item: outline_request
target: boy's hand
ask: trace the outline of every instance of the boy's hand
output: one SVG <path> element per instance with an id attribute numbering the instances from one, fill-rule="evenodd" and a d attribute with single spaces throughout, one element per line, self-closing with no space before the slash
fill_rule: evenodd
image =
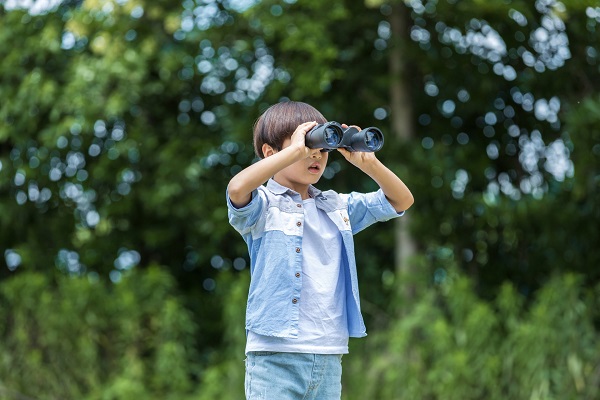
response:
<path id="1" fill-rule="evenodd" d="M 336 149 L 343 155 L 345 159 L 355 166 L 362 170 L 366 167 L 370 165 L 377 160 L 376 155 L 372 152 L 351 152 L 343 148 Z M 345 124 L 342 124 L 342 128 L 347 129 L 349 126 Z M 355 125 L 351 125 L 360 131 L 362 129 Z"/>
<path id="2" fill-rule="evenodd" d="M 314 121 L 308 122 L 300 124 L 293 133 L 291 137 L 291 141 L 290 146 L 301 150 L 301 152 L 304 156 L 303 158 L 309 157 L 311 153 L 311 149 L 306 146 L 305 139 L 306 134 L 315 126 L 318 124 Z"/>
<path id="3" fill-rule="evenodd" d="M 380 187 L 384 193 L 387 199 L 397 212 L 405 211 L 413 204 L 414 199 L 410 191 L 402 181 L 390 170 L 378 160 L 373 152 L 350 152 L 342 148 L 338 148 L 338 151 L 350 162 L 372 178 Z M 342 124 L 343 129 L 347 129 L 348 125 Z M 353 125 L 357 129 L 361 129 L 357 126 Z"/>

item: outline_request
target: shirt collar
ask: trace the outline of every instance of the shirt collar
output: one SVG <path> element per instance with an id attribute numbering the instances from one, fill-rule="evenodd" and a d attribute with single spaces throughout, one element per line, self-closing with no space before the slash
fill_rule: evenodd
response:
<path id="1" fill-rule="evenodd" d="M 289 188 L 286 187 L 278 183 L 272 178 L 267 182 L 267 188 L 273 193 L 277 195 L 281 195 L 287 192 L 294 194 L 298 194 L 298 193 Z M 309 185 L 308 190 L 310 197 L 315 198 L 321 194 L 321 191 L 312 185 Z"/>

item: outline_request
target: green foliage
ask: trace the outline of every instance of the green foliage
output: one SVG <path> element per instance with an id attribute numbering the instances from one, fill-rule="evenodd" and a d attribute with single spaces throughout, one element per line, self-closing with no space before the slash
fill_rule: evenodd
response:
<path id="1" fill-rule="evenodd" d="M 466 399 L 533 398 L 595 398 L 598 345 L 591 323 L 597 303 L 587 292 L 599 280 L 600 162 L 599 11 L 594 1 L 451 1 L 349 0 L 261 1 L 242 11 L 234 1 L 67 1 L 36 16 L 0 5 L 0 220 L 0 253 L 9 268 L 0 267 L 0 396 L 24 394 L 41 398 L 239 398 L 243 388 L 243 314 L 248 282 L 246 247 L 227 223 L 223 192 L 230 177 L 252 162 L 251 127 L 261 110 L 280 99 L 291 98 L 316 105 L 328 119 L 381 127 L 387 144 L 377 156 L 401 176 L 416 196 L 410 226 L 420 254 L 418 276 L 399 276 L 392 261 L 396 242 L 393 224 L 382 224 L 355 239 L 368 339 L 353 344 L 352 354 L 346 358 L 345 393 L 348 398 Z M 318 186 L 343 191 L 375 189 L 372 181 L 332 153 L 328 172 Z M 392 120 L 404 110 L 393 109 L 390 90 L 401 80 L 412 111 L 409 122 L 417 132 L 407 141 L 400 139 Z M 560 162 L 573 163 L 572 173 L 551 173 Z M 397 62 L 404 65 L 402 77 L 390 72 Z M 552 102 L 556 116 L 542 112 Z"/>
<path id="2" fill-rule="evenodd" d="M 162 268 L 152 267 L 143 271 L 131 272 L 117 285 L 102 280 L 59 276 L 55 279 L 40 273 L 23 273 L 0 285 L 0 315 L 3 319 L 0 328 L 0 392 L 18 393 L 37 399 L 70 399 L 111 400 L 136 398 L 181 399 L 193 393 L 195 376 L 198 372 L 195 340 L 198 330 L 190 311 L 183 307 L 181 299 L 175 292 L 173 277 Z"/>
<path id="3" fill-rule="evenodd" d="M 214 275 L 197 268 L 224 250 L 222 238 L 235 233 L 228 230 L 223 195 L 230 170 L 213 167 L 229 164 L 238 146 L 219 130 L 231 130 L 238 122 L 228 120 L 215 108 L 224 101 L 199 92 L 203 77 L 193 72 L 198 42 L 183 42 L 172 37 L 181 13 L 181 4 L 130 2 L 117 4 L 87 1 L 77 8 L 62 7 L 47 14 L 33 16 L 18 10 L 2 13 L 3 39 L 15 46 L 0 49 L 0 67 L 9 72 L 0 78 L 0 95 L 9 100 L 0 106 L 1 175 L 0 192 L 3 196 L 0 241 L 3 250 L 12 248 L 24 257 L 23 264 L 34 270 L 44 269 L 62 248 L 77 252 L 80 262 L 79 274 L 93 271 L 106 275 L 113 269 L 112 262 L 105 263 L 107 254 L 116 259 L 123 249 L 136 250 L 146 266 L 151 261 L 173 266 L 174 274 L 193 274 L 202 280 Z M 200 121 L 203 112 L 209 113 L 205 124 Z M 200 38 L 211 43 L 208 34 Z M 244 128 L 251 124 L 245 119 Z M 239 159 L 249 162 L 248 156 Z"/>
<path id="4" fill-rule="evenodd" d="M 521 306 L 523 298 L 510 283 L 505 284 L 495 302 L 491 304 L 478 299 L 472 286 L 472 280 L 460 274 L 452 274 L 446 281 L 414 304 L 408 316 L 392 322 L 388 329 L 370 334 L 367 340 L 352 343 L 350 355 L 344 357 L 345 379 L 343 383 L 345 399 L 473 399 L 593 399 L 599 395 L 597 368 L 600 358 L 600 343 L 594 327 L 594 321 L 598 316 L 595 300 L 590 301 L 592 292 L 583 289 L 581 277 L 573 275 L 555 276 L 537 294 L 530 308 L 526 312 Z"/>
<path id="5" fill-rule="evenodd" d="M 245 312 L 249 281 L 249 276 L 237 277 L 230 274 L 224 274 L 220 280 L 221 284 L 216 293 L 221 301 L 225 304 L 223 314 L 224 325 L 222 330 L 223 334 L 223 343 L 218 352 L 216 350 L 212 355 L 210 364 L 202 371 L 201 384 L 198 391 L 200 400 L 210 400 L 214 399 L 231 400 L 239 399 L 244 391 L 244 353 L 246 336 L 244 328 L 245 324 Z"/>

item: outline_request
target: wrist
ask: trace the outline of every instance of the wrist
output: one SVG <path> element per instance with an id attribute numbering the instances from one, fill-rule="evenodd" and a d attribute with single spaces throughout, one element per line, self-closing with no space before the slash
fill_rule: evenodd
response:
<path id="1" fill-rule="evenodd" d="M 295 162 L 307 157 L 307 153 L 306 149 L 308 149 L 303 145 L 293 144 L 281 150 L 281 153 L 283 153 L 287 159 L 291 160 Z"/>
<path id="2" fill-rule="evenodd" d="M 298 161 L 305 158 L 309 155 L 309 151 L 307 147 L 302 143 L 301 144 L 299 143 L 300 144 L 295 144 L 288 147 L 292 152 L 292 158 L 296 161 Z"/>

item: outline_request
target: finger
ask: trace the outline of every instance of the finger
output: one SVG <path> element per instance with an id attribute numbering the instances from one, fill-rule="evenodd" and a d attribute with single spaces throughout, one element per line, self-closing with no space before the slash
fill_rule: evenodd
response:
<path id="1" fill-rule="evenodd" d="M 356 129 L 360 131 L 361 130 L 363 130 L 357 125 L 353 125 L 341 124 L 342 128 L 346 129 L 350 127 L 356 128 Z"/>
<path id="2" fill-rule="evenodd" d="M 309 132 L 313 127 L 317 125 L 318 124 L 314 121 L 310 122 L 308 122 L 301 124 L 298 128 L 305 134 Z"/>
<path id="3" fill-rule="evenodd" d="M 299 133 L 304 134 L 304 135 L 308 133 L 312 127 L 313 122 L 307 122 L 300 124 L 296 129 L 294 133 Z"/>
<path id="4" fill-rule="evenodd" d="M 348 158 L 350 156 L 350 152 L 347 150 L 343 148 L 337 148 L 337 151 L 341 153 L 345 158 Z"/>

